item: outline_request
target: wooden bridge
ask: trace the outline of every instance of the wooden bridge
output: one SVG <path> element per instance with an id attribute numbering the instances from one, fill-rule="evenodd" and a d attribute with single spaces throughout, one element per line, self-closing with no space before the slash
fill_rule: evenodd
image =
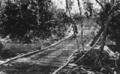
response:
<path id="1" fill-rule="evenodd" d="M 32 52 L 33 55 L 26 56 L 24 55 L 22 55 L 26 57 L 22 57 L 21 59 L 21 56 L 19 56 L 12 59 L 15 60 L 10 63 L 22 63 L 24 62 L 30 64 L 28 63 L 42 66 L 47 66 L 45 67 L 51 66 L 56 67 L 56 69 L 60 67 L 66 63 L 69 59 L 68 59 L 73 52 L 77 49 L 78 49 L 76 41 L 76 38 L 72 37 L 75 35 L 71 35 L 71 36 L 62 40 L 56 44 L 51 45 L 50 47 L 44 48 L 43 49 L 41 52 L 38 50 L 34 51 L 34 53 Z M 80 46 L 81 39 L 78 39 L 78 42 Z M 8 61 L 10 60 L 6 61 L 6 63 L 11 61 Z M 19 59 L 16 58 L 20 57 L 19 58 Z M 27 53 L 30 54 L 32 53 Z M 80 38 L 79 36 L 78 38 Z"/>
<path id="2" fill-rule="evenodd" d="M 75 39 L 76 38 L 71 38 L 67 40 L 62 42 L 54 47 L 47 49 L 48 50 L 42 53 L 39 53 L 32 55 L 28 57 L 22 58 L 15 61 L 16 62 L 25 62 L 29 63 L 36 64 L 44 66 L 52 66 L 59 67 L 65 63 L 66 63 L 68 58 L 73 52 L 73 51 L 77 49 L 77 45 Z"/>

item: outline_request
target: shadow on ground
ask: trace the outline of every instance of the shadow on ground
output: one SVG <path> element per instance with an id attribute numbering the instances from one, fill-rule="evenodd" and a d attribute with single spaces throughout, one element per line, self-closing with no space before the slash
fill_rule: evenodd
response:
<path id="1" fill-rule="evenodd" d="M 0 67 L 0 71 L 2 71 L 7 74 L 50 74 L 54 71 L 55 67 L 46 66 L 42 66 L 33 64 L 23 63 L 14 63 L 16 64 L 12 64 L 12 66 L 6 66 L 8 67 L 2 66 Z"/>

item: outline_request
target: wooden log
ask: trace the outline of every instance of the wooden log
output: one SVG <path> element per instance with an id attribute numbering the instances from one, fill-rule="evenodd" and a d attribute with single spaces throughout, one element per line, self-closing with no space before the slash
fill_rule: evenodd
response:
<path id="1" fill-rule="evenodd" d="M 57 73 L 66 66 L 68 65 L 71 60 L 71 59 L 74 54 L 75 53 L 76 53 L 78 49 L 74 50 L 74 51 L 70 56 L 68 59 L 68 61 L 62 66 L 53 72 L 52 74 L 56 74 Z"/>
<path id="2" fill-rule="evenodd" d="M 67 62 L 56 70 L 51 74 L 56 74 L 62 69 L 70 63 L 70 61 L 74 58 L 72 58 L 75 54 L 77 52 L 81 49 L 83 48 L 78 49 L 74 50 L 72 54 L 71 54 L 67 60 Z M 86 42 L 85 46 L 87 44 Z M 89 40 L 90 40 L 90 39 L 89 38 Z M 99 40 L 98 39 L 98 41 L 99 41 Z M 87 40 L 87 42 L 88 42 L 88 41 Z"/>
<path id="3" fill-rule="evenodd" d="M 76 63 L 80 60 L 86 56 L 86 54 L 88 54 L 96 45 L 99 41 L 100 39 L 100 37 L 99 37 L 93 46 L 85 53 L 76 61 L 74 62 Z M 103 34 L 102 32 L 101 35 Z"/>

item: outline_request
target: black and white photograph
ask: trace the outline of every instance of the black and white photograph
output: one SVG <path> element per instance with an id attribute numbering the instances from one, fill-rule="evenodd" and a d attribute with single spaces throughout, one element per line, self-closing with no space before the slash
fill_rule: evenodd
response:
<path id="1" fill-rule="evenodd" d="M 0 74 L 120 74 L 120 0 L 0 0 Z"/>

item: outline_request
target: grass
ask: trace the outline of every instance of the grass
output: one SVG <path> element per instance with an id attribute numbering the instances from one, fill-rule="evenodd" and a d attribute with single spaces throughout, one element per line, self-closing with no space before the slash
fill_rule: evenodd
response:
<path id="1" fill-rule="evenodd" d="M 45 47 L 49 46 L 59 40 L 55 40 L 53 39 L 51 40 L 47 40 L 49 41 L 45 40 L 44 41 L 42 40 L 35 43 L 28 44 L 24 44 L 20 43 L 22 44 L 18 43 L 5 43 L 4 45 L 4 49 L 3 47 L 1 55 L 3 59 L 5 59 L 9 58 L 14 57 L 19 54 L 25 53 L 37 50 L 41 50 L 41 48 L 45 48 Z"/>

